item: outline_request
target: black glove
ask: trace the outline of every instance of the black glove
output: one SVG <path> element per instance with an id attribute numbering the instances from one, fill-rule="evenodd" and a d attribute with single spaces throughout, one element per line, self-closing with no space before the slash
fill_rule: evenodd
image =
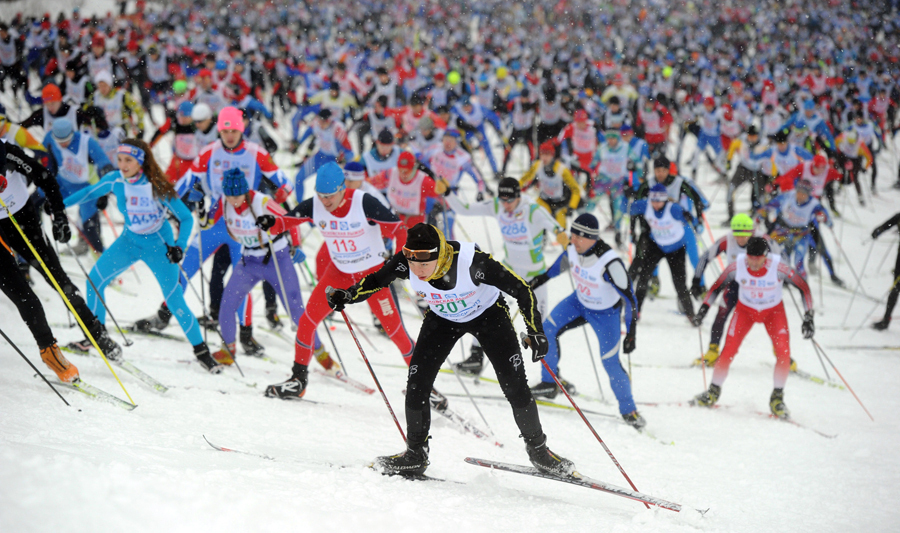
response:
<path id="1" fill-rule="evenodd" d="M 42 203 L 42 208 L 45 214 L 52 217 L 53 215 L 53 209 L 50 203 L 50 201 L 45 199 Z"/>
<path id="2" fill-rule="evenodd" d="M 54 240 L 61 243 L 67 243 L 71 238 L 71 232 L 67 216 L 65 211 L 59 211 L 53 215 L 53 219 L 52 232 Z"/>
<path id="3" fill-rule="evenodd" d="M 181 247 L 177 246 L 167 246 L 167 250 L 166 255 L 170 262 L 174 264 L 180 263 L 184 256 L 184 253 Z"/>
<path id="4" fill-rule="evenodd" d="M 636 165 L 634 161 L 630 160 L 627 163 L 626 168 L 628 171 L 632 171 L 636 170 Z"/>
<path id="5" fill-rule="evenodd" d="M 876 228 L 872 233 L 871 236 L 873 240 L 878 238 L 882 233 L 881 229 L 880 228 Z"/>
<path id="6" fill-rule="evenodd" d="M 532 351 L 532 361 L 537 362 L 545 357 L 549 350 L 549 343 L 546 337 L 543 333 L 532 333 L 523 339 L 523 345 L 526 349 L 530 348 Z"/>
<path id="7" fill-rule="evenodd" d="M 272 215 L 266 214 L 257 217 L 256 222 L 256 226 L 260 229 L 264 231 L 268 231 L 272 227 L 273 227 L 276 221 L 276 217 Z"/>
<path id="8" fill-rule="evenodd" d="M 624 339 L 622 349 L 625 354 L 629 354 L 634 351 L 635 347 L 635 334 L 632 332 L 627 333 Z"/>
<path id="9" fill-rule="evenodd" d="M 349 290 L 332 288 L 331 286 L 326 291 L 327 302 L 332 309 L 337 312 L 342 312 L 347 304 L 351 303 L 353 299 L 353 295 Z"/>
<path id="10" fill-rule="evenodd" d="M 482 202 L 484 199 L 485 195 L 484 193 L 479 191 L 476 195 L 476 201 L 478 202 Z"/>
<path id="11" fill-rule="evenodd" d="M 529 284 L 532 290 L 537 288 L 549 281 L 549 276 L 545 273 L 536 276 L 530 280 Z"/>
<path id="12" fill-rule="evenodd" d="M 97 199 L 96 204 L 97 210 L 102 211 L 106 209 L 108 205 L 108 197 L 109 196 L 105 195 Z"/>
<path id="13" fill-rule="evenodd" d="M 699 299 L 702 295 L 704 291 L 700 284 L 700 280 L 697 278 L 693 278 L 692 285 L 690 291 L 691 295 L 696 298 Z"/>
<path id="14" fill-rule="evenodd" d="M 804 339 L 810 339 L 814 336 L 815 330 L 813 319 L 813 315 L 812 311 L 807 311 L 804 318 L 801 329 Z"/>
<path id="15" fill-rule="evenodd" d="M 700 326 L 707 313 L 709 309 L 709 305 L 705 303 L 700 306 L 697 312 L 693 317 L 692 322 L 694 326 Z"/>

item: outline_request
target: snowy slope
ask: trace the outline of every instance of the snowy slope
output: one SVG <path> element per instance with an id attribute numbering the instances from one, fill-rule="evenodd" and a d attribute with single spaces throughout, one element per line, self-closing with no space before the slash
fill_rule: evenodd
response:
<path id="1" fill-rule="evenodd" d="M 320 403 L 289 403 L 263 398 L 263 388 L 288 376 L 293 354 L 292 344 L 257 329 L 257 337 L 277 364 L 241 356 L 244 380 L 233 367 L 216 377 L 199 370 L 188 343 L 137 337 L 125 357 L 172 388 L 161 396 L 120 371 L 121 379 L 139 406 L 132 413 L 64 391 L 72 407 L 65 407 L 4 342 L 0 349 L 0 531 L 198 531 L 513 531 L 559 530 L 566 531 L 890 531 L 900 520 L 900 512 L 892 503 L 899 489 L 900 463 L 895 452 L 900 434 L 900 399 L 894 377 L 900 373 L 900 351 L 879 348 L 900 345 L 898 324 L 883 334 L 868 329 L 868 323 L 880 317 L 883 307 L 864 320 L 875 303 L 857 296 L 841 329 L 851 295 L 812 275 L 818 332 L 816 338 L 875 417 L 871 422 L 849 392 L 790 377 L 785 399 L 798 423 L 838 437 L 829 440 L 812 431 L 755 415 L 767 411 L 774 361 L 770 343 L 760 326 L 748 336 L 725 384 L 721 404 L 729 407 L 711 411 L 673 405 L 651 406 L 643 402 L 683 402 L 704 389 L 701 369 L 685 368 L 700 350 L 697 331 L 678 315 L 667 268 L 663 267 L 661 298 L 646 303 L 632 359 L 634 395 L 658 442 L 608 417 L 587 415 L 640 491 L 685 505 L 685 512 L 649 511 L 636 502 L 572 486 L 477 468 L 462 462 L 468 455 L 527 465 L 527 458 L 506 402 L 482 399 L 478 403 L 504 449 L 459 432 L 440 417 L 433 417 L 430 475 L 462 483 L 415 482 L 383 477 L 364 468 L 375 456 L 401 451 L 403 444 L 378 394 L 369 397 L 312 372 L 307 398 Z M 868 294 L 881 299 L 892 280 L 890 270 L 896 249 L 896 233 L 886 234 L 873 244 L 864 241 L 871 230 L 898 209 L 900 194 L 891 189 L 861 209 L 853 192 L 835 229 L 857 273 L 873 246 L 862 286 Z M 541 414 L 551 448 L 574 461 L 584 474 L 621 486 L 628 485 L 575 412 L 542 408 Z M 354 306 L 349 312 L 375 346 L 362 342 L 398 415 L 402 418 L 405 371 L 393 345 L 370 330 L 367 306 Z M 139 263 L 138 276 L 125 272 L 119 290 L 107 290 L 108 301 L 120 322 L 129 323 L 154 311 L 162 296 L 148 269 Z M 585 395 L 600 396 L 581 331 L 564 335 L 562 371 Z M 0 299 L 3 330 L 40 366 L 36 344 L 8 300 Z M 333 335 L 351 377 L 373 385 L 344 324 L 335 321 Z M 811 345 L 800 336 L 800 318 L 787 302 L 794 356 L 802 370 L 824 375 Z M 61 343 L 80 337 L 66 326 L 66 311 L 50 288 L 39 280 L 35 285 Z M 100 359 L 71 356 L 85 380 L 123 398 L 124 394 Z M 464 230 L 484 247 L 490 242 L 499 257 L 500 235 L 495 223 L 462 218 Z M 468 399 L 452 396 L 450 406 L 484 426 Z M 561 277 L 550 282 L 553 303 L 572 292 L 569 281 Z M 445 393 L 463 393 L 452 374 L 440 374 L 436 386 Z M 586 409 L 616 415 L 615 404 L 578 398 Z M 421 323 L 408 301 L 400 301 L 407 326 L 414 334 Z M 272 459 L 215 451 L 204 442 L 202 435 L 219 445 L 268 456 Z M 499 397 L 498 385 L 467 382 L 470 392 Z M 707 195 L 720 201 L 725 191 L 705 175 L 701 182 Z M 709 217 L 719 235 L 725 205 L 715 205 Z M 839 273 L 852 288 L 855 284 L 847 261 L 838 260 Z M 321 241 L 315 234 L 306 243 L 307 255 L 313 254 Z M 256 290 L 256 323 L 263 324 L 260 290 Z M 883 153 L 881 168 L 896 169 L 896 159 Z M 532 384 L 539 379 L 539 365 L 527 363 Z M 713 317 L 708 317 L 701 331 L 705 347 Z M 201 303 L 189 292 L 188 302 L 199 315 Z M 833 255 L 839 255 L 832 233 L 825 235 Z M 601 369 L 602 390 L 608 399 L 613 397 Z M 279 164 L 299 159 L 295 155 L 278 154 Z M 739 207 L 750 203 L 746 189 L 738 198 Z M 63 259 L 70 272 L 78 271 L 72 258 Z M 449 359 L 459 361 L 465 353 L 456 350 Z M 167 333 L 181 335 L 174 321 Z M 692 509 L 711 509 L 703 518 Z"/>

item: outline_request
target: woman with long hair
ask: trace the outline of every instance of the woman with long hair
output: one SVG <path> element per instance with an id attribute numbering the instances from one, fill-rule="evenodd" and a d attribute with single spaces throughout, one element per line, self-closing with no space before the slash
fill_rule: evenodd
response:
<path id="1" fill-rule="evenodd" d="M 138 260 L 142 261 L 150 268 L 161 287 L 167 304 L 177 318 L 186 336 L 193 346 L 195 356 L 210 373 L 220 373 L 223 367 L 212 359 L 208 347 L 203 341 L 198 322 L 186 304 L 179 280 L 179 265 L 193 226 L 193 217 L 155 161 L 150 148 L 143 140 L 125 139 L 117 150 L 119 170 L 103 177 L 98 183 L 67 198 L 65 203 L 67 207 L 94 200 L 110 193 L 115 194 L 118 207 L 125 220 L 125 228 L 121 235 L 104 253 L 91 270 L 90 279 L 101 295 L 107 285 Z M 90 282 L 86 288 L 88 305 L 101 323 L 105 323 L 105 310 Z M 171 212 L 180 222 L 179 237 L 174 239 L 173 231 L 167 220 L 167 212 Z"/>

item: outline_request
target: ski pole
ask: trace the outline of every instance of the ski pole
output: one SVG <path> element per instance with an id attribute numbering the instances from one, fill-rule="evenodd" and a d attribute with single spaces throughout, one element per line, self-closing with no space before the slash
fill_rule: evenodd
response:
<path id="1" fill-rule="evenodd" d="M 702 334 L 702 330 L 698 326 L 698 335 L 700 351 L 700 357 L 702 372 L 704 386 L 704 390 L 708 389 L 707 388 L 707 379 L 705 370 L 706 366 L 706 362 L 703 357 L 704 356 L 703 347 Z"/>
<path id="2" fill-rule="evenodd" d="M 88 339 L 101 356 L 110 371 L 113 375 L 128 398 L 132 405 L 137 406 L 119 378 L 106 356 L 85 324 L 82 319 L 75 310 L 69 299 L 56 280 L 45 263 L 36 250 L 18 223 L 15 217 L 1 196 L 0 198 L 0 205 L 6 210 L 9 219 L 15 227 L 33 255 L 38 261 L 47 277 L 61 297 L 68 308 L 72 313 L 76 320 Z"/>
<path id="3" fill-rule="evenodd" d="M 0 334 L 27 363 L 60 398 L 67 406 L 71 406 L 59 392 L 35 366 L 9 337 L 0 328 Z"/>
<path id="4" fill-rule="evenodd" d="M 846 380 L 827 355 L 824 350 L 815 339 L 810 339 L 815 347 L 828 362 L 832 367 L 848 389 L 872 421 L 875 422 L 873 417 Z"/>
<path id="5" fill-rule="evenodd" d="M 466 395 L 470 400 L 490 433 L 494 437 L 494 433 L 482 412 L 475 401 L 474 397 L 470 393 L 464 382 L 452 364 L 449 364 L 451 371 L 459 382 L 463 389 Z M 463 360 L 465 360 L 465 354 L 462 342 L 458 343 L 462 352 Z"/>
<path id="6" fill-rule="evenodd" d="M 101 211 L 103 215 L 110 227 L 113 233 L 115 238 L 118 239 L 119 235 L 111 218 L 108 213 L 105 209 Z M 138 283 L 141 284 L 141 281 L 133 265 L 131 265 L 130 269 L 134 275 Z"/>
<path id="7" fill-rule="evenodd" d="M 94 283 L 89 274 L 85 269 L 69 243 L 67 242 L 66 244 L 80 269 L 85 276 L 110 318 L 112 319 L 117 329 L 120 333 L 126 346 L 130 346 L 134 343 L 126 337 L 123 330 L 120 326 L 106 303 L 104 298 Z"/>
<path id="8" fill-rule="evenodd" d="M 394 421 L 396 426 L 404 441 L 406 441 L 406 436 L 403 430 L 375 373 L 374 370 L 365 354 L 363 349 L 345 312 L 342 310 L 340 312 L 347 326 L 374 381 Z M 332 294 L 335 290 L 329 286 L 326 290 L 326 294 Z"/>
<path id="9" fill-rule="evenodd" d="M 795 308 L 802 319 L 803 315 L 800 309 L 795 297 L 789 288 L 787 291 L 791 297 Z M 816 350 L 817 356 L 819 360 L 826 377 L 830 382 L 831 379 L 826 367 L 822 358 Z"/>
<path id="10" fill-rule="evenodd" d="M 591 344 L 590 346 L 589 338 L 586 327 L 583 327 L 582 330 L 585 337 L 585 341 L 591 362 L 602 400 L 605 402 L 605 395 L 602 388 L 595 360 L 594 359 Z M 571 270 L 570 268 L 568 272 L 568 277 L 574 293 L 577 292 Z"/>
<path id="11" fill-rule="evenodd" d="M 71 313 L 67 308 L 67 318 L 68 328 L 72 328 L 73 326 Z M 57 256 L 60 256 L 59 247 L 58 242 L 54 240 L 54 243 L 57 254 Z M 14 252 L 7 247 L 5 242 L 0 239 L 0 243 L 2 243 L 5 248 L 12 254 Z M 46 240 L 46 235 L 45 238 Z"/>
<path id="12" fill-rule="evenodd" d="M 275 249 L 271 239 L 267 238 L 266 240 L 271 258 L 274 263 L 276 273 L 283 299 L 283 304 L 287 312 L 290 323 L 291 330 L 296 332 L 297 326 L 293 319 L 287 295 Z M 252 206 L 252 202 L 248 202 L 247 204 L 250 209 L 251 214 L 256 220 L 256 215 Z M 259 229 L 257 232 L 259 241 L 263 242 L 263 237 L 262 233 Z"/>
<path id="13" fill-rule="evenodd" d="M 837 246 L 842 255 L 847 262 L 847 264 L 853 275 L 858 284 L 858 286 L 863 295 L 869 298 L 871 298 L 861 286 L 861 280 L 859 276 L 856 272 L 851 263 L 849 258 L 843 248 L 840 241 L 834 231 L 833 228 L 829 227 L 830 232 L 831 232 Z"/>
<path id="14" fill-rule="evenodd" d="M 574 408 L 599 442 L 615 465 L 634 491 L 640 492 L 624 470 L 611 451 L 590 423 L 582 411 L 568 392 L 562 385 L 558 377 L 543 358 L 540 360 L 544 367 L 550 374 L 558 386 L 564 393 Z M 645 507 L 650 508 L 645 502 Z"/>
<path id="15" fill-rule="evenodd" d="M 705 212 L 701 214 L 703 221 L 709 235 L 712 243 L 716 242 Z M 720 266 L 720 270 L 724 271 L 725 267 L 721 256 L 717 255 L 716 257 Z"/>
<path id="16" fill-rule="evenodd" d="M 861 285 L 858 283 L 856 288 L 854 291 L 850 301 L 846 308 L 845 315 L 842 322 L 841 327 L 844 327 L 849 316 L 849 313 L 857 293 L 859 290 Z M 861 271 L 861 276 L 865 276 L 865 271 L 874 246 L 875 241 L 873 239 L 870 246 L 863 265 Z M 820 280 L 821 278 L 821 269 L 820 271 Z"/>
<path id="17" fill-rule="evenodd" d="M 203 254 L 202 237 L 203 228 L 200 225 L 198 215 L 198 221 L 197 225 L 198 229 L 197 237 L 198 241 L 198 257 L 199 269 L 201 284 L 200 294 L 201 298 L 201 305 L 205 315 L 206 314 L 205 291 L 205 276 L 201 259 Z M 208 344 L 208 331 L 206 327 L 203 328 L 203 334 L 204 342 Z"/>
<path id="18" fill-rule="evenodd" d="M 339 363 L 345 375 L 349 377 L 349 374 L 346 367 L 343 362 L 336 344 L 334 340 L 329 327 L 328 324 L 323 324 L 324 328 L 334 350 Z M 315 280 L 310 281 L 306 276 L 306 274 L 303 268 L 300 268 L 301 275 L 303 275 L 305 280 L 308 284 L 309 282 L 314 288 L 315 284 Z M 304 260 L 303 265 L 306 266 L 306 262 Z"/>

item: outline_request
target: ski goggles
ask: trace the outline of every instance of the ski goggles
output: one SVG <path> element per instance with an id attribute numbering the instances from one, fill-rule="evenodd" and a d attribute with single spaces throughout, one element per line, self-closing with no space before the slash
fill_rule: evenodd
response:
<path id="1" fill-rule="evenodd" d="M 651 202 L 664 202 L 668 201 L 669 197 L 667 192 L 650 192 L 648 197 Z"/>
<path id="2" fill-rule="evenodd" d="M 413 250 L 409 249 L 404 246 L 401 251 L 408 261 L 421 262 L 425 262 L 437 260 L 439 256 L 439 247 L 428 250 Z"/>
<path id="3" fill-rule="evenodd" d="M 140 148 L 132 145 L 126 144 L 120 144 L 116 153 L 130 156 L 137 160 L 139 164 L 143 165 L 145 161 L 145 152 Z"/>

